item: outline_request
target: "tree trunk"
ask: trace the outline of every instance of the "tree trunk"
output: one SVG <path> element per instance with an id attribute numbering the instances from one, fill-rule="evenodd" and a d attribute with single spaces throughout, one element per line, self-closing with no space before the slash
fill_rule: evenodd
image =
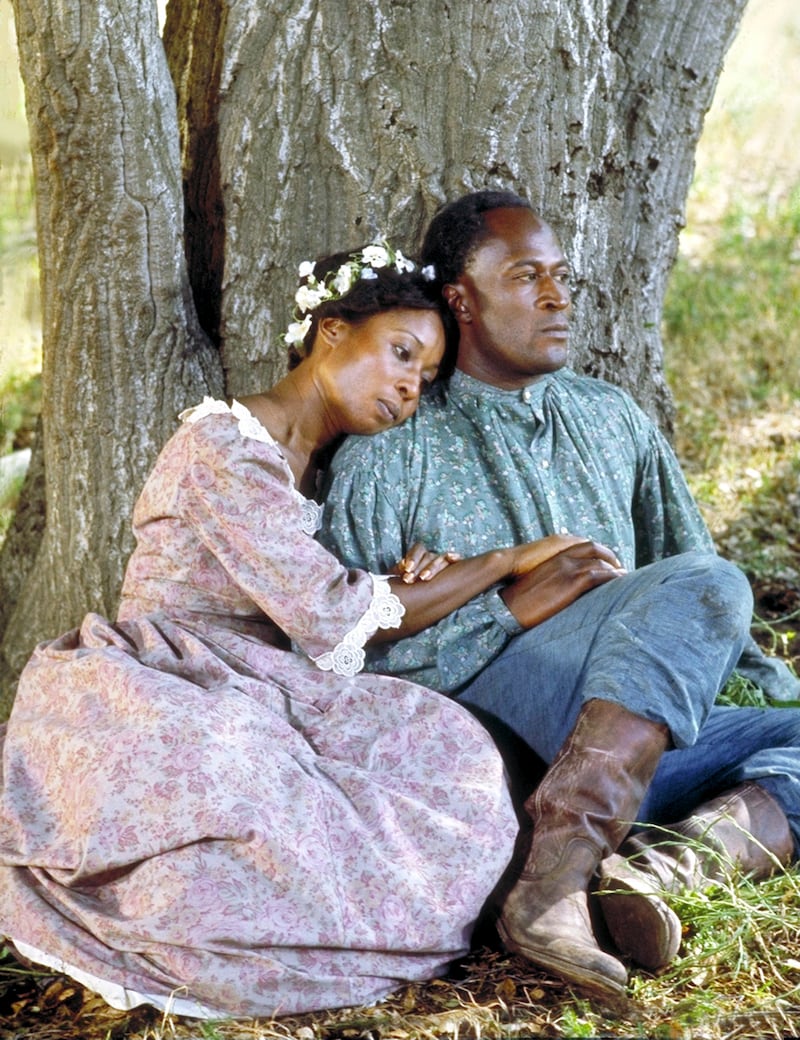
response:
<path id="1" fill-rule="evenodd" d="M 8 700 L 10 676 L 18 672 L 36 641 L 74 625 L 90 608 L 113 615 L 124 565 L 132 545 L 130 521 L 137 490 L 182 407 L 221 385 L 218 359 L 203 336 L 194 314 L 182 246 L 182 194 L 174 91 L 165 62 L 153 2 L 14 0 L 19 51 L 32 141 L 43 310 L 43 384 L 42 429 L 20 515 L 1 556 L 4 688 Z M 15 567 L 7 569 L 4 558 L 13 551 Z"/>
<path id="2" fill-rule="evenodd" d="M 178 97 L 177 115 L 151 1 L 13 0 L 32 135 L 44 306 L 43 434 L 17 528 L 8 539 L 17 563 L 2 582 L 7 672 L 17 671 L 35 642 L 77 622 L 88 608 L 113 612 L 130 539 L 130 516 L 136 492 L 182 405 L 221 388 L 219 362 L 208 340 L 219 346 L 227 391 L 233 395 L 268 387 L 286 369 L 283 344 L 299 262 L 334 248 L 359 245 L 381 232 L 411 253 L 438 204 L 479 186 L 506 187 L 526 195 L 557 230 L 574 268 L 574 366 L 627 387 L 667 431 L 671 425 L 671 399 L 663 377 L 659 323 L 666 280 L 674 256 L 702 121 L 746 0 L 718 5 L 705 0 L 536 0 L 423 4 L 409 0 L 236 0 L 170 0 L 165 40 Z M 36 533 L 36 486 L 47 505 L 43 533 Z M 178 122 L 183 130 L 184 204 L 180 197 Z"/>
<path id="3" fill-rule="evenodd" d="M 673 406 L 663 378 L 659 324 L 666 279 L 676 252 L 697 142 L 726 51 L 738 25 L 746 0 L 717 5 L 705 0 L 616 0 L 538 0 L 425 4 L 388 0 L 323 2 L 242 0 L 226 9 L 226 21 L 195 8 L 195 0 L 171 0 L 168 38 L 194 182 L 210 186 L 201 223 L 216 239 L 201 254 L 213 267 L 218 300 L 216 317 L 228 387 L 233 394 L 261 388 L 284 369 L 282 334 L 288 322 L 297 261 L 334 248 L 358 244 L 383 231 L 412 252 L 437 205 L 480 186 L 507 187 L 526 195 L 558 231 L 575 270 L 574 366 L 627 387 L 669 433 Z M 209 82 L 220 94 L 215 113 L 197 102 Z M 216 0 L 200 0 L 200 6 L 217 8 Z"/>

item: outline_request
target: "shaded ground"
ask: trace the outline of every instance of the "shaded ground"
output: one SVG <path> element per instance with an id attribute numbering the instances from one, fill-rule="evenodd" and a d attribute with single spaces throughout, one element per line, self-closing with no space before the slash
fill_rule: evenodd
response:
<path id="1" fill-rule="evenodd" d="M 754 634 L 757 641 L 769 651 L 774 650 L 776 635 L 783 644 L 780 654 L 792 663 L 800 674 L 800 588 L 795 584 L 780 578 L 765 578 L 752 580 L 757 615 L 770 627 L 766 630 L 756 627 Z"/>
<path id="2" fill-rule="evenodd" d="M 448 978 L 402 988 L 379 1005 L 270 1020 L 203 1022 L 176 1019 L 147 1008 L 118 1013 L 70 980 L 47 973 L 22 972 L 12 960 L 0 961 L 0 1036 L 7 1040 L 271 1040 L 286 1038 L 305 1040 L 501 1040 L 516 1037 L 662 1037 L 666 1040 L 745 1040 L 770 1036 L 779 1038 L 797 1035 L 794 1025 L 800 1022 L 799 963 L 784 955 L 795 934 L 791 922 L 777 929 L 770 947 L 788 967 L 777 991 L 768 978 L 770 957 L 764 958 L 765 939 L 756 932 L 758 967 L 757 993 L 751 992 L 752 975 L 705 967 L 705 952 L 685 955 L 683 976 L 671 984 L 645 976 L 631 978 L 632 995 L 613 1007 L 599 1008 L 525 961 L 484 948 L 467 958 Z M 781 898 L 786 916 L 800 915 L 800 876 L 794 882 L 794 899 Z M 736 957 L 747 964 L 747 950 L 737 950 Z"/>
<path id="3" fill-rule="evenodd" d="M 376 1007 L 310 1015 L 268 1022 L 201 1023 L 176 1019 L 147 1008 L 128 1013 L 113 1011 L 100 999 L 69 980 L 49 972 L 26 970 L 8 955 L 0 961 L 0 1036 L 6 1040 L 159 1040 L 172 1036 L 178 1040 L 263 1040 L 274 1037 L 296 1037 L 300 1040 L 431 1040 L 441 1037 L 463 1040 L 521 1036 L 561 1037 L 580 1036 L 749 1037 L 794 1035 L 793 1021 L 800 1025 L 800 989 L 781 968 L 786 994 L 770 998 L 768 987 L 754 1004 L 743 997 L 740 1013 L 725 1012 L 717 1019 L 710 1007 L 706 1013 L 714 1024 L 699 1022 L 687 1032 L 683 1021 L 671 1021 L 671 1012 L 660 1004 L 659 993 L 648 995 L 646 984 L 635 999 L 600 1015 L 565 986 L 521 960 L 484 948 L 467 959 L 452 978 L 405 988 Z M 750 573 L 758 616 L 762 621 L 753 631 L 762 646 L 800 667 L 800 531 L 795 463 L 784 466 L 784 479 L 772 480 L 763 495 L 752 496 L 746 511 L 723 525 L 716 535 L 722 552 L 735 558 L 745 546 L 765 541 L 780 542 L 779 574 Z M 800 920 L 798 888 L 778 897 L 781 904 L 794 899 L 794 920 Z M 690 972 L 687 995 L 691 1001 L 692 980 Z M 790 957 L 783 963 L 800 965 Z M 688 983 L 680 981 L 678 992 Z"/>

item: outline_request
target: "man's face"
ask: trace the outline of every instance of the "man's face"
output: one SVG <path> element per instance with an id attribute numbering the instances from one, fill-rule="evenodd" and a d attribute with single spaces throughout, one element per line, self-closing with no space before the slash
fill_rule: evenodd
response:
<path id="1" fill-rule="evenodd" d="M 570 297 L 568 285 L 569 268 L 553 231 L 529 209 L 503 208 L 486 212 L 485 221 L 490 234 L 476 250 L 457 283 L 445 288 L 445 293 L 459 322 L 460 332 L 458 368 L 480 380 L 505 389 L 513 389 L 526 385 L 542 375 L 563 367 L 568 358 Z"/>

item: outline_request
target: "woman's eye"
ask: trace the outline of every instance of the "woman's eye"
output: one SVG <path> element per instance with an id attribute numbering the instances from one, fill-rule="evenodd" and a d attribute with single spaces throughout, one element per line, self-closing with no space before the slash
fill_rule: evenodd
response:
<path id="1" fill-rule="evenodd" d="M 395 344 L 394 349 L 396 355 L 401 361 L 405 362 L 409 360 L 411 355 L 410 351 L 405 345 Z"/>

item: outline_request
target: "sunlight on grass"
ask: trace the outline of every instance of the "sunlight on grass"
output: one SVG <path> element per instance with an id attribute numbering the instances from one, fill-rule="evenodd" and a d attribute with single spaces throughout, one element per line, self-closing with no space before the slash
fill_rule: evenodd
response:
<path id="1" fill-rule="evenodd" d="M 731 49 L 698 151 L 695 175 L 687 205 L 687 223 L 665 301 L 663 327 L 667 376 L 677 405 L 676 448 L 692 488 L 721 551 L 757 578 L 776 577 L 800 585 L 800 546 L 797 533 L 800 510 L 800 151 L 800 106 L 786 101 L 800 97 L 800 6 L 781 0 L 750 0 L 740 34 Z"/>
<path id="2" fill-rule="evenodd" d="M 757 883 L 739 878 L 714 884 L 704 890 L 671 897 L 672 904 L 684 924 L 684 940 L 678 960 L 658 977 L 639 976 L 634 983 L 634 998 L 647 1004 L 655 1000 L 672 1021 L 688 1027 L 702 1023 L 707 1030 L 715 1025 L 738 1036 L 790 1035 L 800 1004 L 800 962 L 797 958 L 796 922 L 800 916 L 800 876 L 795 869 Z"/>

